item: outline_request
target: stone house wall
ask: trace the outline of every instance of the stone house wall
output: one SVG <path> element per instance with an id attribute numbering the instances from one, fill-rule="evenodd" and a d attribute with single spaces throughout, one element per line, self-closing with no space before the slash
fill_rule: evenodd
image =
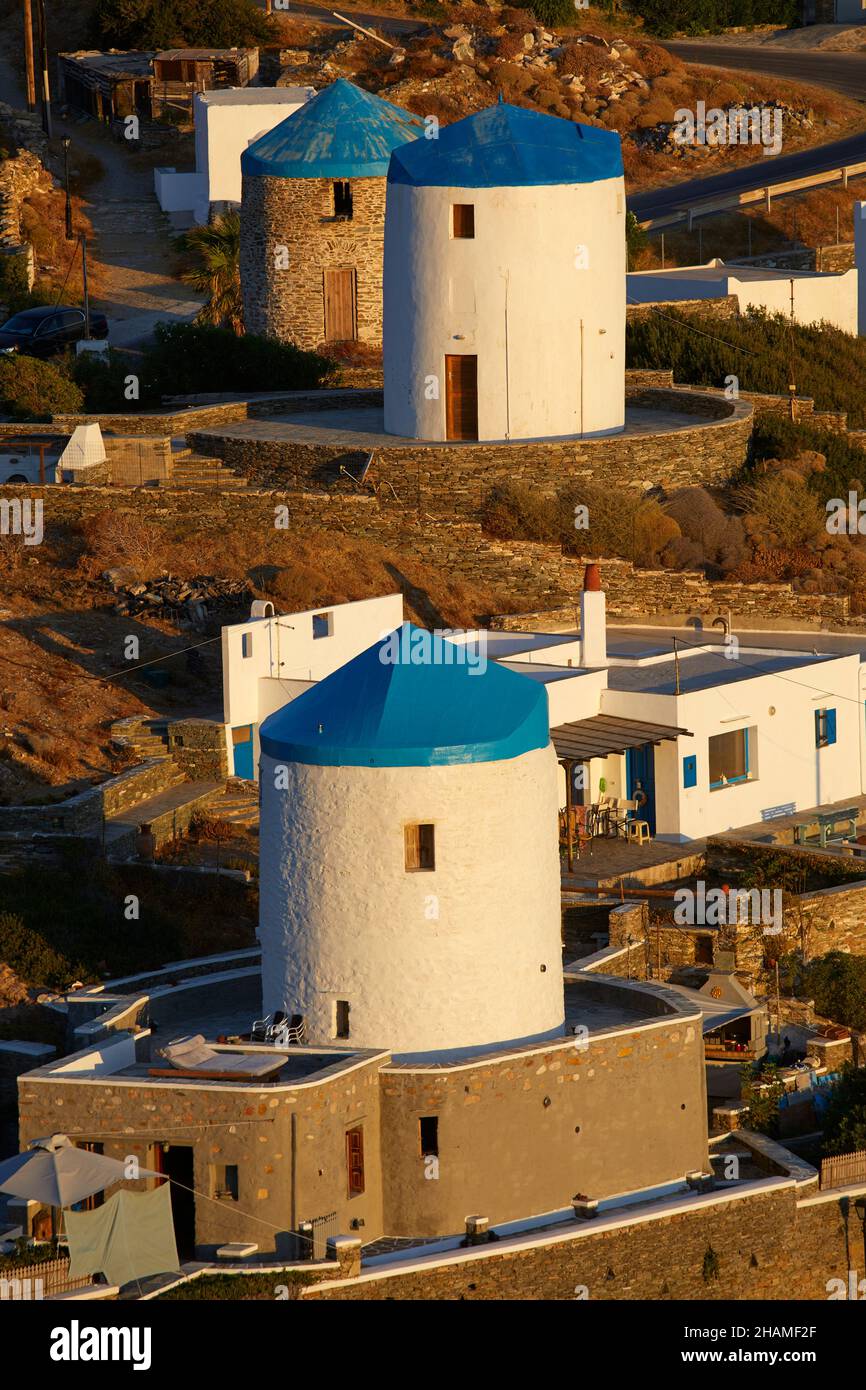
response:
<path id="1" fill-rule="evenodd" d="M 355 268 L 356 274 L 358 341 L 380 344 L 382 335 L 382 284 L 386 178 L 352 178 L 353 217 L 347 220 L 333 218 L 333 180 L 243 175 L 240 266 L 246 331 L 293 342 L 306 349 L 315 349 L 325 341 L 324 273 L 327 268 Z M 286 248 L 288 268 L 279 268 L 279 248 Z"/>

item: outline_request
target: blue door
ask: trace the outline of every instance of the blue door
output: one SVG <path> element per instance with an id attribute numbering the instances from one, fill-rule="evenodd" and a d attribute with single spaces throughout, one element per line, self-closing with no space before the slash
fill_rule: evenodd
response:
<path id="1" fill-rule="evenodd" d="M 641 792 L 645 795 L 646 799 L 641 808 L 636 811 L 635 818 L 644 820 L 649 824 L 650 833 L 654 836 L 656 829 L 654 771 L 654 745 L 647 744 L 626 750 L 626 765 L 627 797 L 631 800 L 642 800 Z"/>
<path id="2" fill-rule="evenodd" d="M 254 780 L 253 741 L 253 729 L 251 725 L 232 728 L 234 764 L 234 776 L 250 781 Z"/>

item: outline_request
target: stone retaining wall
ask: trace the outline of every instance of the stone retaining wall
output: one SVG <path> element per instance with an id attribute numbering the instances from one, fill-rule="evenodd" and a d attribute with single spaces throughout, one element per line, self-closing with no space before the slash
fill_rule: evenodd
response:
<path id="1" fill-rule="evenodd" d="M 0 806 L 0 830 L 27 835 L 38 833 L 55 833 L 93 838 L 101 837 L 104 818 L 164 789 L 177 779 L 177 769 L 169 759 L 148 761 L 66 800 L 46 805 Z"/>
<path id="2" fill-rule="evenodd" d="M 71 489 L 14 485 L 15 497 L 43 498 L 46 532 L 66 529 L 107 510 L 130 513 L 175 535 L 178 526 L 192 526 L 218 540 L 238 527 L 272 528 L 277 508 L 288 508 L 288 533 L 305 534 L 319 530 L 334 531 L 375 542 L 461 578 L 508 595 L 522 611 L 492 620 L 494 628 L 521 630 L 538 623 L 550 627 L 575 624 L 575 608 L 582 588 L 585 558 L 564 557 L 558 545 L 488 539 L 474 522 L 408 514 L 400 505 L 368 495 L 254 490 L 181 490 L 168 493 L 161 490 L 82 487 Z M 851 615 L 847 596 L 798 595 L 788 583 L 747 585 L 709 581 L 700 573 L 637 569 L 629 561 L 605 559 L 600 562 L 610 618 L 678 623 L 732 613 L 735 630 L 786 628 L 866 629 L 866 617 Z"/>
<path id="3" fill-rule="evenodd" d="M 723 483 L 746 462 L 754 413 L 746 402 L 727 402 L 720 394 L 643 390 L 632 399 L 640 406 L 693 414 L 704 422 L 699 426 L 671 431 L 661 415 L 657 432 L 624 434 L 583 441 L 536 441 L 432 446 L 412 443 L 376 446 L 366 481 L 383 489 L 396 504 L 440 518 L 477 519 L 491 490 L 499 483 L 516 482 L 552 496 L 570 480 L 586 480 L 617 487 L 659 486 L 671 490 L 699 483 Z M 199 452 L 216 456 L 255 486 L 327 490 L 340 476 L 341 466 L 356 476 L 367 461 L 369 449 L 328 442 L 318 444 L 283 436 L 232 435 L 231 430 L 187 430 L 187 441 Z"/>
<path id="4" fill-rule="evenodd" d="M 826 1300 L 830 1278 L 848 1282 L 848 1270 L 862 1267 L 862 1233 L 850 1197 L 827 1193 L 817 1200 L 817 1178 L 811 1183 L 769 1179 L 736 1197 L 696 1200 L 691 1209 L 673 1213 L 664 1209 L 651 1219 L 627 1218 L 618 1227 L 593 1229 L 595 1223 L 574 1221 L 574 1230 L 546 1240 L 541 1233 L 500 1249 L 482 1246 L 472 1250 L 422 1258 L 397 1268 L 381 1267 L 381 1276 L 348 1280 L 304 1289 L 304 1299 L 337 1300 L 601 1300 Z"/>

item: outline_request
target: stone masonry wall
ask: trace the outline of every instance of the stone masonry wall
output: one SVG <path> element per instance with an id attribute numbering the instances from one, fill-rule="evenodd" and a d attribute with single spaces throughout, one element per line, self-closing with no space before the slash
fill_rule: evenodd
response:
<path id="1" fill-rule="evenodd" d="M 574 624 L 586 559 L 563 556 L 558 546 L 532 542 L 491 540 L 483 535 L 478 524 L 412 515 L 398 505 L 369 495 L 252 490 L 243 491 L 135 489 L 112 487 L 63 488 L 14 485 L 15 497 L 43 498 L 46 533 L 60 532 L 104 511 L 129 512 L 172 535 L 181 527 L 193 527 L 217 540 L 235 528 L 273 528 L 276 507 L 288 508 L 288 534 L 329 530 L 369 540 L 464 579 L 505 593 L 521 611 L 494 621 L 495 628 L 525 630 L 537 621 L 547 625 Z M 730 609 L 736 628 L 799 627 L 864 629 L 866 618 L 850 615 L 847 596 L 797 595 L 789 584 L 740 585 L 711 582 L 699 574 L 637 569 L 628 561 L 604 559 L 601 563 L 610 617 L 670 620 L 713 617 Z"/>
<path id="2" fill-rule="evenodd" d="M 311 350 L 325 341 L 324 270 L 331 268 L 352 268 L 356 271 L 357 337 L 361 341 L 380 344 L 382 335 L 382 281 L 386 178 L 352 178 L 353 218 L 345 220 L 333 217 L 333 181 L 329 179 L 294 179 L 244 175 L 243 179 L 240 264 L 246 331 L 293 342 Z M 281 269 L 278 260 L 279 247 L 286 247 L 289 266 Z"/>
<path id="3" fill-rule="evenodd" d="M 863 1270 L 860 1227 L 851 1198 L 829 1193 L 814 1201 L 814 1186 L 768 1184 L 738 1199 L 706 1199 L 687 1212 L 629 1224 L 613 1230 L 593 1230 L 593 1222 L 575 1222 L 574 1231 L 553 1242 L 534 1241 L 500 1250 L 488 1246 L 467 1252 L 465 1258 L 445 1263 L 433 1256 L 408 1270 L 384 1271 L 384 1277 L 349 1281 L 304 1290 L 304 1297 L 327 1300 L 576 1300 L 684 1300 L 693 1301 L 826 1299 L 828 1279 L 848 1280 L 849 1269 Z"/>
<path id="4" fill-rule="evenodd" d="M 529 441 L 518 446 L 506 443 L 428 446 L 411 442 L 376 448 L 366 481 L 381 486 L 398 505 L 446 519 L 477 519 L 492 489 L 499 483 L 518 482 L 550 496 L 570 480 L 588 479 L 615 487 L 653 485 L 670 490 L 698 483 L 724 482 L 747 460 L 753 412 L 747 403 L 730 403 L 707 393 L 642 392 L 635 403 L 660 409 L 686 409 L 701 419 L 694 429 L 666 430 L 663 415 L 654 433 L 632 433 L 584 441 Z M 315 444 L 289 437 L 205 429 L 186 432 L 190 445 L 201 453 L 216 456 L 255 486 L 326 490 L 339 477 L 341 466 L 356 475 L 367 460 L 368 450 L 330 442 Z"/>

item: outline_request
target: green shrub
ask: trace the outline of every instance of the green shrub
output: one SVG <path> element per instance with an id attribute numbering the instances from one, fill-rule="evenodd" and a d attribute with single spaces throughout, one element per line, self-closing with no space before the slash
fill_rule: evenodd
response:
<path id="1" fill-rule="evenodd" d="M 141 379 L 141 369 L 128 355 L 111 350 L 106 356 L 96 353 L 83 353 L 75 359 L 72 368 L 73 379 L 82 391 L 86 411 L 96 413 L 129 412 L 159 404 L 158 398 L 152 390 L 148 393 L 146 382 Z M 139 380 L 138 399 L 129 399 L 126 394 L 128 377 L 134 374 Z"/>
<path id="2" fill-rule="evenodd" d="M 736 376 L 741 391 L 787 396 L 792 375 L 799 395 L 814 398 L 816 411 L 847 411 L 851 427 L 866 426 L 866 338 L 853 336 L 825 324 L 792 325 L 787 316 L 753 309 L 735 319 L 723 320 L 708 314 L 693 314 L 666 307 L 661 312 L 644 314 L 628 323 L 626 345 L 629 367 L 672 369 L 677 383 L 722 387 L 730 376 Z"/>
<path id="3" fill-rule="evenodd" d="M 539 23 L 550 28 L 554 28 L 559 25 L 565 25 L 574 24 L 576 17 L 576 12 L 574 0 L 532 0 L 531 9 Z"/>
<path id="4" fill-rule="evenodd" d="M 819 1015 L 859 1031 L 866 1031 L 866 958 L 834 951 L 810 962 L 802 968 L 799 987 L 802 994 L 814 998 L 816 1010 Z"/>
<path id="5" fill-rule="evenodd" d="M 142 372 L 143 393 L 158 399 L 167 395 L 215 392 L 274 391 L 318 388 L 334 370 L 334 364 L 327 359 L 287 343 L 253 335 L 237 336 L 227 329 L 199 324 L 161 324 L 156 325 L 154 345 L 146 351 Z"/>
<path id="6" fill-rule="evenodd" d="M 75 975 L 68 960 L 45 941 L 38 932 L 25 925 L 23 918 L 10 912 L 0 912 L 0 959 L 11 968 L 25 982 L 57 988 L 62 988 L 72 983 Z"/>
<path id="7" fill-rule="evenodd" d="M 866 1149 L 866 1069 L 846 1066 L 838 1083 L 831 1092 L 828 1107 L 824 1117 L 824 1151 L 828 1154 L 836 1154 L 856 1152 Z"/>
<path id="8" fill-rule="evenodd" d="M 757 418 L 752 438 L 752 454 L 756 461 L 772 458 L 791 458 L 804 451 L 816 451 L 825 456 L 826 468 L 810 475 L 807 482 L 810 490 L 823 506 L 831 497 L 846 499 L 850 484 L 862 493 L 866 474 L 866 451 L 846 436 L 825 431 L 817 426 L 793 422 L 780 416 L 767 415 Z"/>
<path id="9" fill-rule="evenodd" d="M 91 21 L 94 38 L 99 45 L 127 49 L 168 49 L 179 46 L 203 46 L 219 48 L 260 45 L 270 37 L 270 28 L 261 10 L 250 0 L 219 0 L 218 6 L 210 0 L 96 0 Z"/>
<path id="10" fill-rule="evenodd" d="M 37 421 L 50 419 L 53 414 L 76 413 L 83 408 L 84 394 L 73 380 L 65 363 L 55 363 L 17 354 L 0 359 L 0 410 L 16 419 Z"/>

